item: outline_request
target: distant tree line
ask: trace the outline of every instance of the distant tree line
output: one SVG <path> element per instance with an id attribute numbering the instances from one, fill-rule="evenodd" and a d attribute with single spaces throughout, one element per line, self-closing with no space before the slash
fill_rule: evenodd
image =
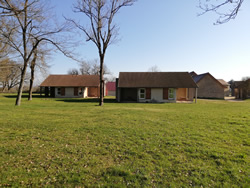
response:
<path id="1" fill-rule="evenodd" d="M 75 68 L 70 69 L 68 70 L 68 74 L 75 75 L 100 75 L 100 68 L 99 63 L 97 59 L 96 59 L 92 61 L 82 61 L 78 63 L 79 65 L 79 69 Z M 106 65 L 104 65 L 103 72 L 104 76 L 105 75 L 111 74 Z"/>
<path id="2" fill-rule="evenodd" d="M 69 69 L 67 73 L 70 75 L 100 75 L 100 68 L 99 63 L 97 59 L 90 61 L 82 61 L 78 63 L 79 67 L 80 68 L 73 68 Z M 115 81 L 116 78 L 115 78 L 105 64 L 104 63 L 103 72 L 104 80 L 107 81 Z"/>

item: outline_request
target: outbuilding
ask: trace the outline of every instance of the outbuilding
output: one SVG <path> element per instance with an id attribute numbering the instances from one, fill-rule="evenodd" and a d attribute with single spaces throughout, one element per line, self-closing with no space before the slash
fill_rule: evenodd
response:
<path id="1" fill-rule="evenodd" d="M 197 92 L 197 86 L 191 76 L 188 72 L 119 72 L 119 79 L 117 79 L 117 87 L 116 98 L 118 102 L 168 102 L 187 101 L 192 102 Z"/>
<path id="2" fill-rule="evenodd" d="M 40 87 L 42 91 L 44 91 L 46 97 L 54 97 L 59 98 L 63 97 L 70 98 L 76 98 L 95 97 L 99 97 L 100 80 L 98 75 L 50 75 L 41 83 Z"/>
<path id="3" fill-rule="evenodd" d="M 198 94 L 198 98 L 217 99 L 224 99 L 225 95 L 227 95 L 228 89 L 229 91 L 228 85 L 226 85 L 221 82 L 215 78 L 209 73 L 200 74 L 198 75 L 193 72 L 191 72 L 192 77 L 199 88 Z"/>

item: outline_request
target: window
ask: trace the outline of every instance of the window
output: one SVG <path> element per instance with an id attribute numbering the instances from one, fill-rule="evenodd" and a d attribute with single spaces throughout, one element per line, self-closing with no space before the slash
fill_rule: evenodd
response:
<path id="1" fill-rule="evenodd" d="M 61 88 L 57 88 L 57 94 L 60 95 L 61 93 Z"/>
<path id="2" fill-rule="evenodd" d="M 143 88 L 144 89 L 139 89 L 139 99 L 145 99 L 145 89 Z"/>
<path id="3" fill-rule="evenodd" d="M 171 100 L 173 100 L 175 96 L 174 95 L 174 89 L 173 88 L 169 88 L 168 93 L 168 98 Z"/>

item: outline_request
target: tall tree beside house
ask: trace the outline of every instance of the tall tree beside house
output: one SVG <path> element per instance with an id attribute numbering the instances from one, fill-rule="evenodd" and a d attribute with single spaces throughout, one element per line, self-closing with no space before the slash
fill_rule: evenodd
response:
<path id="1" fill-rule="evenodd" d="M 38 54 L 38 50 L 39 49 L 35 48 L 33 54 L 33 58 L 30 63 L 31 78 L 30 78 L 29 93 L 28 100 L 32 100 L 32 91 L 33 85 L 35 74 L 35 68 L 37 60 Z"/>
<path id="2" fill-rule="evenodd" d="M 36 70 L 40 70 L 42 72 L 46 72 L 49 66 L 48 65 L 46 62 L 46 56 L 47 58 L 50 54 L 51 49 L 47 49 L 46 47 L 46 43 L 41 42 L 37 47 L 37 48 L 34 49 L 32 57 L 29 65 L 30 67 L 30 78 L 29 91 L 28 100 L 32 100 L 32 95 L 33 87 L 35 76 L 35 72 Z"/>
<path id="3" fill-rule="evenodd" d="M 74 23 L 75 26 L 85 33 L 87 37 L 87 41 L 92 41 L 96 46 L 98 50 L 100 63 L 100 98 L 99 105 L 102 106 L 103 104 L 104 79 L 103 75 L 104 73 L 104 60 L 106 52 L 108 46 L 114 42 L 118 35 L 118 26 L 114 22 L 115 15 L 117 14 L 122 7 L 131 6 L 137 0 L 78 0 L 74 7 L 74 13 L 82 13 L 89 19 L 90 27 L 83 26 L 76 21 L 71 19 L 67 19 Z"/>
<path id="4" fill-rule="evenodd" d="M 222 24 L 227 22 L 231 20 L 236 18 L 241 7 L 244 2 L 244 0 L 224 0 L 220 1 L 214 0 L 199 0 L 199 6 L 202 10 L 203 12 L 199 15 L 202 15 L 208 12 L 214 12 L 218 14 L 219 16 L 215 24 Z"/>
<path id="5" fill-rule="evenodd" d="M 59 49 L 61 49 L 58 40 L 54 38 L 56 34 L 60 33 L 66 29 L 66 26 L 61 26 L 59 27 L 51 21 L 53 19 L 49 16 L 50 14 L 49 9 L 46 1 L 32 0 L 5 0 L 0 2 L 0 20 L 1 24 L 0 29 L 0 42 L 12 48 L 18 56 L 18 58 L 21 58 L 23 62 L 21 68 L 21 75 L 17 98 L 15 104 L 19 106 L 21 103 L 21 99 L 24 83 L 25 78 L 28 65 L 31 60 L 33 54 L 39 44 L 43 41 L 45 41 L 56 46 Z"/>

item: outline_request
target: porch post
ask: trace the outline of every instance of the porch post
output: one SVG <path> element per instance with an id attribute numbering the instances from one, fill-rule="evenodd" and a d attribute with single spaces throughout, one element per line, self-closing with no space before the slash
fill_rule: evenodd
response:
<path id="1" fill-rule="evenodd" d="M 197 103 L 197 88 L 195 88 L 195 103 Z"/>

